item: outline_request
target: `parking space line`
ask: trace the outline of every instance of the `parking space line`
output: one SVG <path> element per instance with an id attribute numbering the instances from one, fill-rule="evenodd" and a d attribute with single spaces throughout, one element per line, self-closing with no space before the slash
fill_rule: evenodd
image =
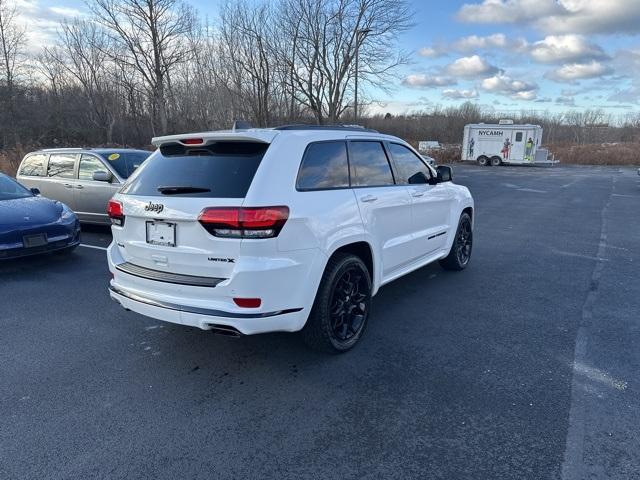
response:
<path id="1" fill-rule="evenodd" d="M 79 246 L 88 248 L 100 250 L 105 251 L 108 249 L 105 247 L 96 246 L 84 244 L 80 244 Z"/>

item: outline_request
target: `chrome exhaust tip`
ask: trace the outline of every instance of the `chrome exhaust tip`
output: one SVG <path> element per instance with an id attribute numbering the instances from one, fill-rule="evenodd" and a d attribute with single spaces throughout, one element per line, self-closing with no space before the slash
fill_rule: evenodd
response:
<path id="1" fill-rule="evenodd" d="M 209 327 L 212 332 L 217 335 L 225 336 L 234 338 L 238 338 L 242 336 L 242 333 L 235 328 L 230 326 L 222 325 L 216 325 L 210 324 Z"/>

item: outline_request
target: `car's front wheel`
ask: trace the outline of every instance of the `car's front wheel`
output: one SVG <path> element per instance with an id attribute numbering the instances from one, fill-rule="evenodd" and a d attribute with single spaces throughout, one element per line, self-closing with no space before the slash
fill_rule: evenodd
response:
<path id="1" fill-rule="evenodd" d="M 352 348 L 361 337 L 366 327 L 370 311 L 372 283 L 370 274 L 366 266 L 359 257 L 349 254 L 336 254 L 329 261 L 324 273 L 309 317 L 305 326 L 302 331 L 303 338 L 309 346 L 317 350 L 332 353 L 342 353 Z"/>
<path id="2" fill-rule="evenodd" d="M 441 266 L 447 270 L 462 270 L 467 267 L 471 257 L 473 242 L 473 235 L 471 218 L 468 213 L 463 213 L 460 218 L 455 237 L 449 255 L 440 261 Z"/>

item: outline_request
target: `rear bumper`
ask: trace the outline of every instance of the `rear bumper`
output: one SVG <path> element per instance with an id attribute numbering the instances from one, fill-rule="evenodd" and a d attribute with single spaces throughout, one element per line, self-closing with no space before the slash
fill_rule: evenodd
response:
<path id="1" fill-rule="evenodd" d="M 233 275 L 211 286 L 188 285 L 177 283 L 189 276 L 167 271 L 166 278 L 153 279 L 149 273 L 123 268 L 124 260 L 113 243 L 107 253 L 109 268 L 113 276 L 109 288 L 110 297 L 126 309 L 158 320 L 210 330 L 220 326 L 228 326 L 245 335 L 278 331 L 294 332 L 300 330 L 306 322 L 324 266 L 323 255 L 317 250 L 288 252 L 285 266 L 278 263 L 280 259 L 268 259 L 253 257 L 242 257 L 237 260 Z M 262 304 L 257 308 L 240 308 L 232 300 L 238 298 L 261 298 Z M 273 264 L 278 264 L 279 268 L 267 268 Z M 198 280 L 204 277 L 190 277 Z"/>
<path id="2" fill-rule="evenodd" d="M 155 319 L 172 323 L 199 328 L 203 330 L 210 330 L 222 325 L 231 327 L 245 335 L 277 331 L 295 331 L 300 329 L 299 325 L 302 317 L 302 308 L 297 308 L 272 312 L 244 313 L 201 308 L 167 302 L 147 297 L 142 294 L 111 286 L 109 286 L 110 297 L 124 308 Z"/>

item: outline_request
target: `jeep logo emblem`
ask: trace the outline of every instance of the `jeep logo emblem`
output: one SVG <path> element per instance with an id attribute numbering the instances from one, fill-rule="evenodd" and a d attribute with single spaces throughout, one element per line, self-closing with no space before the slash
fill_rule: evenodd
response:
<path id="1" fill-rule="evenodd" d="M 149 202 L 145 207 L 145 211 L 151 212 L 160 213 L 162 212 L 164 208 L 164 204 L 155 204 L 151 202 Z"/>

